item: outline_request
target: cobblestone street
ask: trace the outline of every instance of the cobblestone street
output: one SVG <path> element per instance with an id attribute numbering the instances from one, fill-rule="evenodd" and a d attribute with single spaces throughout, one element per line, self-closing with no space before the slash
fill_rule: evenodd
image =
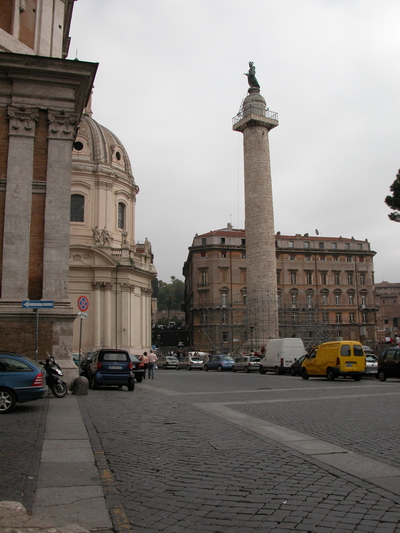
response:
<path id="1" fill-rule="evenodd" d="M 400 513 L 399 496 L 364 480 L 329 466 L 251 431 L 245 430 L 207 411 L 207 405 L 219 403 L 241 413 L 316 436 L 320 439 L 346 446 L 374 459 L 398 466 L 398 460 L 392 454 L 398 443 L 397 382 L 390 382 L 338 380 L 334 384 L 321 380 L 305 381 L 287 376 L 268 376 L 222 373 L 159 371 L 155 380 L 138 384 L 133 394 L 123 390 L 100 390 L 80 399 L 86 422 L 95 428 L 112 471 L 133 531 L 177 533 L 182 532 L 238 533 L 298 531 L 318 533 L 339 533 L 362 532 L 392 533 L 400 531 Z M 391 457 L 382 457 L 385 445 Z"/>

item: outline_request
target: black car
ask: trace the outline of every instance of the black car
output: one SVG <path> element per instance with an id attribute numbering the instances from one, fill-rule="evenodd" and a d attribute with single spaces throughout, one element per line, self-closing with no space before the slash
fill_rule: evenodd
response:
<path id="1" fill-rule="evenodd" d="M 144 363 L 141 362 L 137 356 L 131 354 L 130 357 L 133 366 L 132 371 L 132 373 L 138 383 L 142 382 L 145 372 Z"/>
<path id="2" fill-rule="evenodd" d="M 124 350 L 107 348 L 103 348 L 95 352 L 87 364 L 87 375 L 90 387 L 96 389 L 100 386 L 107 386 L 116 385 L 120 387 L 126 385 L 129 391 L 133 391 L 135 386 L 135 380 L 132 372 L 133 366 L 129 353 Z"/>
<path id="3" fill-rule="evenodd" d="M 378 360 L 377 376 L 380 381 L 384 381 L 388 378 L 400 378 L 400 346 L 390 346 L 385 348 Z"/>
<path id="4" fill-rule="evenodd" d="M 304 355 L 295 360 L 292 364 L 290 368 L 290 374 L 294 376 L 299 375 L 300 377 L 301 373 L 301 367 L 303 362 L 306 357 L 306 355 Z"/>

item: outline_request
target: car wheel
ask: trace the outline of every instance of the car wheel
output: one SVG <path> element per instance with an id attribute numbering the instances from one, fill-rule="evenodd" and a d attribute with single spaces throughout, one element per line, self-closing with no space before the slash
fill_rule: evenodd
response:
<path id="1" fill-rule="evenodd" d="M 98 388 L 98 385 L 95 380 L 94 376 L 93 376 L 90 383 L 91 383 L 91 388 L 95 390 L 99 389 Z"/>
<path id="2" fill-rule="evenodd" d="M 187 365 L 187 370 L 191 370 L 191 369 L 190 365 Z"/>
<path id="3" fill-rule="evenodd" d="M 205 365 L 204 368 L 205 371 L 208 371 L 209 369 L 207 365 Z"/>
<path id="4" fill-rule="evenodd" d="M 261 366 L 259 368 L 259 372 L 262 374 L 266 374 L 266 370 Z"/>
<path id="5" fill-rule="evenodd" d="M 282 372 L 280 372 L 280 368 L 279 367 L 275 367 L 275 375 L 278 375 Z"/>
<path id="6" fill-rule="evenodd" d="M 16 397 L 14 393 L 10 390 L 4 389 L 0 389 L 0 414 L 5 414 L 11 412 L 14 408 L 16 404 Z"/>
<path id="7" fill-rule="evenodd" d="M 326 376 L 329 381 L 333 381 L 335 380 L 335 376 L 333 372 L 332 368 L 328 368 L 326 372 Z"/>
<path id="8" fill-rule="evenodd" d="M 217 368 L 218 372 L 221 372 L 222 370 L 222 366 L 220 365 L 219 364 Z"/>
<path id="9" fill-rule="evenodd" d="M 142 382 L 143 377 L 142 379 L 142 377 L 137 377 L 136 380 L 138 383 Z"/>
<path id="10" fill-rule="evenodd" d="M 383 382 L 384 381 L 386 381 L 387 377 L 384 371 L 385 370 L 379 370 L 377 375 L 379 380 Z"/>
<path id="11" fill-rule="evenodd" d="M 361 375 L 354 375 L 353 377 L 354 381 L 360 381 L 361 379 Z"/>
<path id="12" fill-rule="evenodd" d="M 292 376 L 296 376 L 296 372 L 294 368 L 292 367 L 290 371 L 290 373 Z"/>
<path id="13" fill-rule="evenodd" d="M 247 365 L 245 368 L 245 372 L 248 373 L 250 372 L 250 369 Z"/>
<path id="14" fill-rule="evenodd" d="M 232 368 L 233 373 L 234 372 L 236 372 L 236 369 L 234 365 Z"/>
<path id="15" fill-rule="evenodd" d="M 133 391 L 135 387 L 135 383 L 134 378 L 129 378 L 128 383 L 128 385 L 127 386 L 129 391 Z"/>
<path id="16" fill-rule="evenodd" d="M 309 375 L 306 369 L 304 367 L 301 372 L 301 377 L 305 380 L 309 379 Z"/>

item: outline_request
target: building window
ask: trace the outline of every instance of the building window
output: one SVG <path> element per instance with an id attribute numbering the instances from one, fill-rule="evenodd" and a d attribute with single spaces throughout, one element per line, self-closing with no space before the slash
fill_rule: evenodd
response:
<path id="1" fill-rule="evenodd" d="M 221 258 L 226 258 L 227 256 L 227 252 L 223 251 L 222 253 L 221 251 Z"/>
<path id="2" fill-rule="evenodd" d="M 340 311 L 339 313 L 336 313 L 336 323 L 338 324 L 342 323 L 342 319 Z"/>
<path id="3" fill-rule="evenodd" d="M 341 303 L 341 295 L 339 294 L 335 294 L 335 303 L 336 305 L 340 305 Z"/>
<path id="4" fill-rule="evenodd" d="M 208 320 L 207 309 L 203 309 L 202 312 L 202 324 L 207 324 L 208 322 Z"/>
<path id="5" fill-rule="evenodd" d="M 124 229 L 125 227 L 125 217 L 126 207 L 124 203 L 120 202 L 118 204 L 118 229 Z"/>
<path id="6" fill-rule="evenodd" d="M 220 243 L 223 244 L 225 244 L 225 238 L 223 237 L 220 238 Z"/>
<path id="7" fill-rule="evenodd" d="M 337 248 L 337 244 L 338 243 L 334 242 L 332 244 L 332 249 L 336 250 Z"/>
<path id="8" fill-rule="evenodd" d="M 324 311 L 322 314 L 322 317 L 323 323 L 328 323 L 328 312 Z"/>
<path id="9" fill-rule="evenodd" d="M 361 296 L 361 304 L 364 308 L 367 304 L 367 301 L 366 296 L 367 295 L 363 294 Z"/>
<path id="10" fill-rule="evenodd" d="M 277 284 L 280 284 L 281 283 L 280 278 L 281 280 L 281 271 L 279 270 L 277 270 Z"/>
<path id="11" fill-rule="evenodd" d="M 202 258 L 208 257 L 207 256 L 207 255 L 206 251 L 201 251 L 200 256 Z"/>
<path id="12" fill-rule="evenodd" d="M 292 285 L 296 285 L 296 272 L 292 271 L 291 273 L 290 271 L 290 277 L 291 283 Z"/>
<path id="13" fill-rule="evenodd" d="M 226 309 L 223 309 L 221 315 L 221 323 L 224 324 L 228 324 L 228 313 Z"/>
<path id="14" fill-rule="evenodd" d="M 340 272 L 336 272 L 334 273 L 335 285 L 340 285 Z"/>
<path id="15" fill-rule="evenodd" d="M 349 305 L 354 305 L 354 295 L 353 293 L 349 293 L 348 295 Z"/>
<path id="16" fill-rule="evenodd" d="M 290 240 L 289 242 L 288 240 L 288 247 L 290 248 L 294 248 L 294 241 Z"/>
<path id="17" fill-rule="evenodd" d="M 364 262 L 364 257 L 359 257 L 358 260 L 360 262 Z"/>
<path id="18" fill-rule="evenodd" d="M 246 239 L 241 239 L 241 245 L 244 246 L 246 245 Z"/>
<path id="19" fill-rule="evenodd" d="M 349 243 L 345 243 L 345 249 L 348 250 L 350 249 L 350 244 Z"/>
<path id="20" fill-rule="evenodd" d="M 354 323 L 355 322 L 354 313 L 352 312 L 350 312 L 349 317 L 350 323 Z"/>
<path id="21" fill-rule="evenodd" d="M 245 259 L 246 257 L 246 253 L 244 252 L 243 251 L 241 255 L 242 259 Z"/>
<path id="22" fill-rule="evenodd" d="M 352 262 L 353 261 L 353 257 L 350 255 L 346 257 L 347 262 Z"/>
<path id="23" fill-rule="evenodd" d="M 296 255 L 290 255 L 290 259 L 291 261 L 295 261 L 296 259 Z"/>
<path id="24" fill-rule="evenodd" d="M 321 261 L 325 261 L 326 259 L 326 257 L 324 256 L 320 256 L 319 259 Z"/>
<path id="25" fill-rule="evenodd" d="M 310 242 L 306 241 L 305 243 L 304 241 L 304 247 L 305 249 L 309 249 L 310 247 Z"/>
<path id="26" fill-rule="evenodd" d="M 353 272 L 349 272 L 348 271 L 347 276 L 348 285 L 353 285 Z"/>
<path id="27" fill-rule="evenodd" d="M 321 283 L 322 285 L 326 285 L 327 283 L 327 277 L 326 272 L 322 272 L 320 273 L 321 279 Z"/>
<path id="28" fill-rule="evenodd" d="M 311 255 L 305 255 L 305 260 L 307 261 L 311 261 L 312 258 Z"/>
<path id="29" fill-rule="evenodd" d="M 324 249 L 324 242 L 319 242 L 319 249 Z"/>
<path id="30" fill-rule="evenodd" d="M 71 196 L 70 219 L 71 222 L 84 222 L 84 196 L 79 194 L 73 194 Z"/>
<path id="31" fill-rule="evenodd" d="M 206 286 L 208 284 L 207 271 L 205 270 L 201 270 L 201 284 L 202 286 Z"/>
<path id="32" fill-rule="evenodd" d="M 202 245 L 206 245 L 207 243 L 207 239 L 206 238 L 202 238 Z"/>
<path id="33" fill-rule="evenodd" d="M 307 305 L 308 309 L 311 309 L 313 306 L 313 295 L 312 293 L 308 293 L 307 296 Z"/>
<path id="34" fill-rule="evenodd" d="M 360 273 L 360 285 L 365 285 L 365 273 Z"/>
<path id="35" fill-rule="evenodd" d="M 368 313 L 364 312 L 362 314 L 362 323 L 365 324 L 367 323 L 367 314 Z"/>
<path id="36" fill-rule="evenodd" d="M 358 245 L 358 250 L 362 250 L 362 243 L 358 243 L 358 244 L 357 247 Z"/>
<path id="37" fill-rule="evenodd" d="M 307 271 L 306 274 L 306 282 L 308 285 L 312 285 L 313 283 L 313 272 L 311 271 Z"/>
<path id="38" fill-rule="evenodd" d="M 338 256 L 334 256 L 333 259 L 333 261 L 338 262 L 339 259 Z"/>
<path id="39" fill-rule="evenodd" d="M 223 291 L 225 292 L 221 292 L 221 307 L 226 308 L 227 306 L 227 292 Z"/>
<path id="40" fill-rule="evenodd" d="M 328 295 L 326 293 L 322 293 L 321 296 L 321 301 L 322 305 L 327 305 L 328 303 Z"/>
<path id="41" fill-rule="evenodd" d="M 228 342 L 228 332 L 222 332 L 222 341 L 224 342 Z"/>

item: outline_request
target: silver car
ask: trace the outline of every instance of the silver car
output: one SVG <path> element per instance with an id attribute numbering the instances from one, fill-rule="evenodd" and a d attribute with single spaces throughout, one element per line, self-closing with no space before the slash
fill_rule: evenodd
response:
<path id="1" fill-rule="evenodd" d="M 367 354 L 366 357 L 366 370 L 365 372 L 366 376 L 377 376 L 378 368 L 378 358 L 373 354 Z"/>
<path id="2" fill-rule="evenodd" d="M 242 356 L 238 358 L 237 358 L 232 369 L 234 372 L 240 370 L 238 371 L 243 370 L 243 371 L 248 372 L 253 371 L 251 370 L 259 371 L 260 363 L 261 358 L 254 356 Z"/>

